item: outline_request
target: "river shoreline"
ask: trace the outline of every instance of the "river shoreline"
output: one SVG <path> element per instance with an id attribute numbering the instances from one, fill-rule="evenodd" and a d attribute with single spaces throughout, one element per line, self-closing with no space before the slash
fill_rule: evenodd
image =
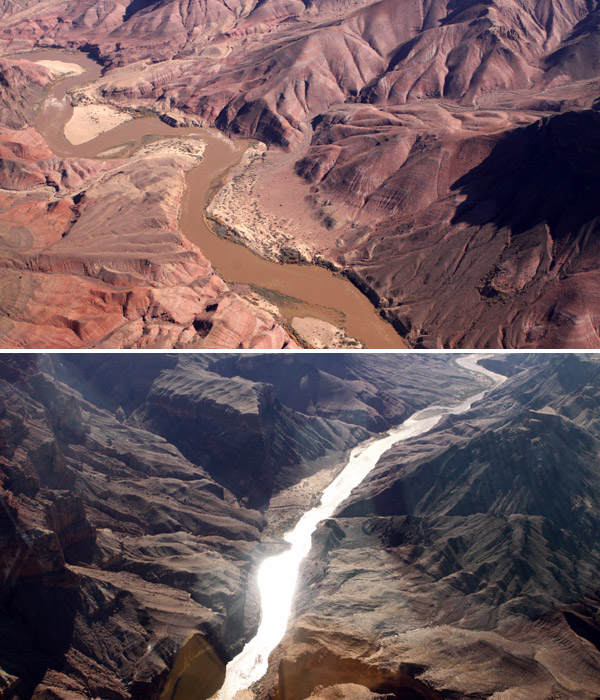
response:
<path id="1" fill-rule="evenodd" d="M 201 127 L 173 127 L 155 116 L 138 116 L 79 144 L 70 143 L 64 133 L 64 127 L 74 115 L 68 92 L 77 89 L 77 102 L 87 100 L 80 88 L 93 82 L 101 73 L 101 65 L 80 53 L 46 49 L 14 55 L 31 60 L 67 60 L 85 68 L 87 72 L 77 76 L 67 76 L 53 83 L 39 109 L 36 126 L 57 156 L 103 159 L 133 156 L 139 148 L 144 137 L 153 134 L 159 137 L 197 135 L 206 140 L 207 146 L 204 161 L 186 172 L 186 190 L 181 201 L 179 218 L 182 232 L 187 239 L 198 246 L 211 263 L 216 273 L 237 292 L 256 305 L 256 295 L 261 296 L 277 308 L 278 315 L 274 318 L 305 346 L 344 348 L 360 347 L 388 349 L 407 348 L 406 344 L 390 323 L 385 320 L 369 300 L 347 277 L 321 265 L 274 262 L 261 257 L 249 248 L 230 237 L 218 237 L 206 220 L 206 200 L 219 191 L 231 168 L 242 159 L 250 147 L 249 141 L 230 141 L 219 132 Z M 123 112 L 136 113 L 132 108 L 122 108 Z M 243 206 L 243 202 L 233 201 L 232 206 Z M 245 285 L 251 288 L 248 295 L 244 295 Z"/>

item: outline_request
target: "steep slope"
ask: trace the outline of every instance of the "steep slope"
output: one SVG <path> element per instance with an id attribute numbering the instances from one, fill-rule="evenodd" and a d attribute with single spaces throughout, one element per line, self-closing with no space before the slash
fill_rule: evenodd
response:
<path id="1" fill-rule="evenodd" d="M 436 0 L 411 4 L 394 0 L 221 2 L 77 2 L 5 3 L 0 28 L 0 46 L 4 54 L 49 46 L 88 51 L 105 66 L 101 78 L 76 90 L 72 99 L 80 103 L 105 102 L 155 112 L 171 124 L 200 123 L 275 146 L 254 164 L 245 162 L 235 170 L 209 211 L 257 253 L 276 259 L 320 262 L 344 272 L 412 344 L 427 347 L 599 347 L 598 312 L 594 294 L 598 252 L 595 245 L 597 186 L 593 169 L 598 130 L 594 109 L 598 99 L 600 55 L 597 38 L 598 8 L 586 0 L 477 2 Z M 16 102 L 13 115 L 5 108 L 5 119 L 28 118 L 32 109 L 22 105 L 38 96 L 41 77 L 13 62 L 5 71 L 4 103 Z M 571 202 L 578 217 L 564 217 L 557 237 L 553 212 L 543 205 L 529 220 L 519 220 L 519 205 L 530 198 L 556 202 L 574 187 L 580 195 Z M 563 172 L 562 185 L 550 186 L 545 173 Z M 577 171 L 567 184 L 562 168 L 566 159 Z M 520 161 L 518 172 L 507 166 L 514 154 Z M 179 338 L 164 331 L 171 346 Z M 126 345 L 129 335 L 113 339 Z"/>
<path id="2" fill-rule="evenodd" d="M 596 283 L 598 186 L 595 167 L 600 129 L 596 111 L 581 111 L 546 117 L 526 127 L 533 115 L 525 110 L 458 111 L 437 105 L 380 110 L 365 107 L 349 115 L 343 108 L 319 120 L 307 154 L 295 164 L 297 172 L 312 185 L 312 206 L 328 215 L 336 232 L 319 252 L 341 266 L 414 344 L 430 347 L 598 347 L 597 305 L 590 291 Z M 306 238 L 305 242 L 316 246 L 319 240 Z"/>
<path id="3" fill-rule="evenodd" d="M 474 378 L 445 356 L 312 354 L 304 358 L 279 358 L 243 356 L 220 356 L 212 361 L 211 370 L 227 376 L 237 375 L 256 381 L 264 381 L 273 384 L 276 396 L 286 406 L 306 414 L 333 418 L 379 432 L 402 422 L 413 412 L 445 397 L 451 397 L 457 400 L 472 392 Z"/>
<path id="4" fill-rule="evenodd" d="M 13 129 L 19 128 L 34 121 L 35 106 L 42 100 L 44 88 L 52 81 L 52 73 L 45 68 L 28 61 L 14 61 L 0 60 L 0 124 Z"/>
<path id="5" fill-rule="evenodd" d="M 460 397 L 473 391 L 473 382 L 480 381 L 444 358 L 432 357 L 414 358 L 390 356 L 334 356 L 314 354 L 304 357 L 294 354 L 289 357 L 255 355 L 227 355 L 173 356 L 145 361 L 140 376 L 137 358 L 112 357 L 107 362 L 83 355 L 64 357 L 61 375 L 112 412 L 121 406 L 131 423 L 156 431 L 175 444 L 189 458 L 202 453 L 204 466 L 239 496 L 263 504 L 276 491 L 327 465 L 329 461 L 373 432 L 382 431 L 402 421 L 412 412 L 446 396 Z M 108 391 L 107 380 L 112 377 L 114 381 Z"/>
<path id="6" fill-rule="evenodd" d="M 337 697 L 348 697 L 340 684 L 356 683 L 374 692 L 414 698 L 550 697 L 596 698 L 600 683 L 598 570 L 600 566 L 598 505 L 600 437 L 597 414 L 600 397 L 600 365 L 594 357 L 569 356 L 538 358 L 462 416 L 448 417 L 431 433 L 395 447 L 384 456 L 369 481 L 355 490 L 337 516 L 319 529 L 303 573 L 292 622 L 278 652 L 272 656 L 269 676 L 261 688 L 260 697 L 307 698 L 316 686 L 339 686 Z"/>
<path id="7" fill-rule="evenodd" d="M 546 118 L 528 127 L 515 130 L 495 143 L 488 156 L 476 167 L 442 189 L 438 178 L 438 195 L 428 201 L 404 205 L 389 201 L 392 212 L 399 214 L 393 225 L 383 224 L 378 228 L 385 242 L 375 247 L 362 246 L 358 256 L 361 277 L 366 275 L 379 296 L 402 300 L 402 304 L 390 310 L 392 316 L 398 315 L 415 341 L 428 345 L 539 347 L 598 347 L 597 309 L 589 291 L 595 287 L 598 250 L 596 237 L 598 186 L 595 163 L 600 134 L 600 122 L 596 112 L 585 111 Z M 437 242 L 447 234 L 449 225 L 456 227 L 452 254 L 423 256 L 424 249 L 437 249 Z M 432 176 L 430 169 L 416 170 L 407 166 L 403 178 Z M 444 221 L 432 225 L 431 216 L 433 209 Z M 424 158 L 431 158 L 437 149 L 425 147 Z M 393 252 L 400 239 L 404 242 L 400 256 Z M 402 289 L 394 280 L 404 279 Z M 422 286 L 423 276 L 427 276 L 427 287 Z M 432 292 L 438 303 L 430 302 Z"/>
<path id="8" fill-rule="evenodd" d="M 252 605 L 245 606 L 246 596 L 253 596 L 247 580 L 264 522 L 260 513 L 239 507 L 234 497 L 211 479 L 198 462 L 188 462 L 174 446 L 149 431 L 125 425 L 117 417 L 84 400 L 81 395 L 37 368 L 34 361 L 17 359 L 2 362 L 1 399 L 3 525 L 1 543 L 3 570 L 0 621 L 5 641 L 1 652 L 3 685 L 8 697 L 99 696 L 117 698 L 156 697 L 180 646 L 193 634 L 213 649 L 207 655 L 218 676 L 225 660 L 257 623 Z"/>
<path id="9" fill-rule="evenodd" d="M 294 474 L 287 478 L 296 480 L 312 471 L 320 459 L 332 455 L 339 460 L 339 452 L 368 436 L 369 432 L 333 419 L 325 420 L 291 411 L 276 400 L 272 387 L 268 384 L 251 382 L 239 377 L 225 379 L 211 372 L 204 372 L 191 364 L 187 367 L 179 367 L 177 373 L 159 377 L 153 384 L 143 405 L 132 414 L 131 421 L 148 426 L 180 447 L 186 455 L 202 453 L 209 472 L 220 475 L 221 480 L 244 501 L 256 505 L 264 504 L 277 484 L 280 488 L 287 480 L 285 474 L 291 470 Z"/>

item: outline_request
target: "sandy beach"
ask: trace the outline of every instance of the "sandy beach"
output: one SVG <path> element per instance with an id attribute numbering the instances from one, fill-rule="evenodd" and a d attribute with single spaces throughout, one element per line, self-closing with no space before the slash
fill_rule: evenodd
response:
<path id="1" fill-rule="evenodd" d="M 294 525 L 301 513 L 317 505 L 325 488 L 330 484 L 344 467 L 347 462 L 347 457 L 341 456 L 336 462 L 324 463 L 322 468 L 293 485 L 281 490 L 271 498 L 266 515 L 268 522 L 266 532 L 270 535 L 280 537 Z"/>
<path id="2" fill-rule="evenodd" d="M 313 252 L 294 238 L 294 224 L 282 215 L 278 216 L 266 212 L 258 206 L 255 192 L 266 146 L 259 142 L 250 144 L 239 163 L 228 174 L 223 185 L 213 197 L 207 208 L 207 214 L 226 227 L 250 249 L 268 260 L 274 261 L 297 262 L 301 260 L 312 260 Z"/>
<path id="3" fill-rule="evenodd" d="M 142 157 L 181 156 L 189 156 L 195 159 L 198 163 L 202 161 L 206 146 L 206 141 L 201 139 L 200 135 L 196 136 L 190 135 L 188 138 L 180 136 L 174 137 L 159 138 L 154 141 L 143 146 L 135 152 L 135 156 Z"/>
<path id="4" fill-rule="evenodd" d="M 74 145 L 79 145 L 95 138 L 101 134 L 112 129 L 122 123 L 132 119 L 131 115 L 106 105 L 89 104 L 75 106 L 71 118 L 64 127 L 64 133 L 67 140 Z"/>
<path id="5" fill-rule="evenodd" d="M 362 344 L 354 338 L 347 336 L 345 332 L 339 328 L 325 321 L 319 319 L 308 317 L 294 317 L 292 320 L 292 327 L 299 337 L 311 347 L 316 349 L 333 348 L 331 349 L 352 348 L 363 348 Z"/>
<path id="6" fill-rule="evenodd" d="M 76 63 L 70 63 L 57 60 L 40 60 L 35 63 L 48 69 L 57 76 L 68 76 L 81 74 L 85 72 L 84 68 Z"/>

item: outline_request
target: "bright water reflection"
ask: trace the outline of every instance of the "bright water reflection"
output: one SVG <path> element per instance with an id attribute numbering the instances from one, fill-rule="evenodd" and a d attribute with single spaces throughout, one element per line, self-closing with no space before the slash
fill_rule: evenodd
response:
<path id="1" fill-rule="evenodd" d="M 319 505 L 304 514 L 293 530 L 283 537 L 291 544 L 291 548 L 282 554 L 268 558 L 261 564 L 258 574 L 258 584 L 261 598 L 262 618 L 257 634 L 227 666 L 224 685 L 216 696 L 220 700 L 233 700 L 237 692 L 250 686 L 261 678 L 267 669 L 269 655 L 284 635 L 290 612 L 300 563 L 310 550 L 312 534 L 321 521 L 332 516 L 337 508 L 364 479 L 375 466 L 381 456 L 395 444 L 430 431 L 446 414 L 459 414 L 466 411 L 487 392 L 483 391 L 452 407 L 432 406 L 416 413 L 398 427 L 393 429 L 384 437 L 361 444 L 352 451 L 346 467 L 324 491 Z M 486 375 L 499 384 L 506 378 L 478 366 L 476 356 L 455 359 L 461 366 Z"/>

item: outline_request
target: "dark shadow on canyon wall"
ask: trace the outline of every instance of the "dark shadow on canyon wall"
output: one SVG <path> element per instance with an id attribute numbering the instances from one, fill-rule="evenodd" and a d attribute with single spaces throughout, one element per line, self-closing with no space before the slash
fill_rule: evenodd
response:
<path id="1" fill-rule="evenodd" d="M 127 6 L 123 15 L 123 22 L 126 22 L 137 14 L 147 10 L 150 11 L 158 7 L 162 4 L 160 0 L 132 0 Z"/>
<path id="2" fill-rule="evenodd" d="M 593 77 L 598 74 L 599 62 L 598 58 L 600 43 L 599 33 L 600 21 L 600 14 L 597 8 L 573 26 L 571 32 L 566 36 L 558 47 L 544 59 L 545 69 L 550 76 L 569 74 L 574 80 L 583 80 Z"/>
<path id="3" fill-rule="evenodd" d="M 80 591 L 78 587 L 50 586 L 31 584 L 20 584 L 17 588 L 3 595 L 0 601 L 0 633 L 6 639 L 13 639 L 12 644 L 3 650 L 2 666 L 10 672 L 18 674 L 21 680 L 15 689 L 20 700 L 29 700 L 50 669 L 61 672 L 65 666 L 65 655 L 72 644 L 76 614 L 79 603 Z M 8 697 L 12 697 L 9 691 Z"/>
<path id="4" fill-rule="evenodd" d="M 547 117 L 526 127 L 512 131 L 501 140 L 483 162 L 454 183 L 451 189 L 466 195 L 466 199 L 458 208 L 453 222 L 481 226 L 491 222 L 500 228 L 509 227 L 514 234 L 521 234 L 541 224 L 546 224 L 553 239 L 561 240 L 578 231 L 600 215 L 600 113 L 590 110 Z"/>

